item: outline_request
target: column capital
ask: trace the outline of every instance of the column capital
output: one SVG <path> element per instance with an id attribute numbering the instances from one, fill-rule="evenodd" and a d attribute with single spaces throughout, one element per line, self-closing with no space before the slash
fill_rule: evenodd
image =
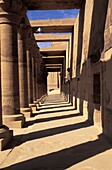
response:
<path id="1" fill-rule="evenodd" d="M 20 0 L 15 0 L 17 1 L 13 0 L 9 1 L 10 0 L 0 0 L 0 12 L 8 12 L 17 13 L 15 14 L 19 13 L 20 15 L 20 10 L 22 9 L 23 5 L 22 1 Z"/>
<path id="2" fill-rule="evenodd" d="M 26 11 L 26 9 L 23 5 L 23 4 L 21 0 L 15 0 L 17 1 L 13 0 L 12 1 L 6 0 L 0 0 L 0 24 L 7 23 L 9 23 L 19 25 L 21 20 L 21 16 L 22 17 L 21 15 L 25 12 L 22 11 Z"/>

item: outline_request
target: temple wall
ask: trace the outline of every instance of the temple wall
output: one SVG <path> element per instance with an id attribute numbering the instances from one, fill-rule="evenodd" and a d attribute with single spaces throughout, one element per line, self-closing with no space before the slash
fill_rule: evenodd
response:
<path id="1" fill-rule="evenodd" d="M 57 78 L 59 77 L 57 72 L 49 72 L 47 80 L 48 91 L 53 90 L 58 88 L 59 79 Z"/>
<path id="2" fill-rule="evenodd" d="M 103 128 L 104 134 L 112 140 L 112 84 L 111 86 L 112 82 L 111 70 L 112 66 L 112 1 L 110 0 L 108 6 L 108 10 L 106 19 L 106 23 L 104 37 L 104 50 L 102 54 L 102 58 L 103 64 L 102 69 L 103 67 L 103 87 L 102 85 L 103 91 L 102 99 L 103 101 L 103 120 L 104 118 L 103 124 Z"/>
<path id="3" fill-rule="evenodd" d="M 74 62 L 72 70 L 72 88 L 74 104 L 81 113 L 89 120 L 94 124 L 110 138 L 112 138 L 111 130 L 112 130 L 112 102 L 112 89 L 111 85 L 112 79 L 110 72 L 112 65 L 112 51 L 111 47 L 112 43 L 111 36 L 112 38 L 112 21 L 111 17 L 112 13 L 112 2 L 107 0 L 101 2 L 100 0 L 92 1 L 94 0 L 87 0 L 84 7 L 81 9 L 78 17 L 75 24 L 75 35 L 76 41 L 74 45 Z"/>

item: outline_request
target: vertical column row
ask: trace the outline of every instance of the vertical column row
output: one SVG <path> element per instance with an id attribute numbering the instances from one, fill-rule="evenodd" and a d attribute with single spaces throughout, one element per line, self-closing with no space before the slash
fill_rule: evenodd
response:
<path id="1" fill-rule="evenodd" d="M 21 114 L 22 112 L 25 116 L 26 117 L 30 117 L 31 115 L 31 109 L 29 108 L 28 97 L 28 84 L 27 69 L 27 63 L 26 42 L 25 42 L 27 27 L 26 28 L 24 24 L 21 24 L 19 29 L 18 32 L 18 59 L 19 63 L 18 61 L 19 69 L 19 89 L 20 95 L 19 93 L 20 97 L 20 106 Z"/>
<path id="2" fill-rule="evenodd" d="M 34 103 L 34 99 L 35 101 L 34 97 L 35 93 L 35 89 L 33 89 L 34 85 L 33 87 L 33 81 L 34 83 L 33 78 L 34 80 L 33 76 L 34 72 L 33 73 L 34 68 L 33 63 L 32 64 L 34 56 L 33 53 L 34 46 L 35 42 L 33 38 L 32 40 L 32 33 L 33 35 L 31 28 L 32 27 L 29 27 L 29 31 L 27 35 L 28 39 L 27 37 L 26 49 L 27 47 L 26 55 L 27 53 L 27 71 L 28 87 L 28 99 L 29 107 L 33 110 L 31 111 L 36 111 L 36 105 Z"/>
<path id="3" fill-rule="evenodd" d="M 19 88 L 18 61 L 17 42 L 17 25 L 18 25 L 17 21 L 19 20 L 19 16 L 15 14 L 5 13 L 3 14 L 2 15 L 2 20 L 0 21 L 1 25 L 0 24 L 1 36 L 1 78 L 2 98 L 2 105 L 3 123 L 6 125 L 10 127 L 22 127 L 22 126 L 24 123 L 24 117 L 20 112 L 19 92 Z"/>
<path id="4" fill-rule="evenodd" d="M 24 17 L 26 14 L 23 15 L 23 5 L 21 1 L 16 1 L 12 0 L 12 4 L 7 0 L 3 1 L 0 1 L 0 57 L 0 80 L 1 78 L 0 85 L 0 149 L 2 149 L 5 145 L 12 137 L 12 131 L 9 130 L 9 128 L 21 128 L 25 122 L 25 117 L 30 117 L 32 112 L 31 108 L 36 110 L 36 106 L 34 103 L 38 96 L 38 83 L 37 81 L 38 77 L 37 73 L 38 66 L 37 62 L 39 53 L 38 52 L 38 48 L 35 41 L 34 37 L 33 32 L 31 37 L 33 40 L 33 44 L 29 42 L 30 46 L 27 45 L 28 35 L 28 27 Z M 7 126 L 3 126 L 3 124 L 6 125 Z"/>
<path id="5" fill-rule="evenodd" d="M 22 7 L 22 4 L 17 2 L 18 6 L 18 10 L 15 7 L 13 2 L 10 4 L 8 0 L 5 1 L 0 1 L 0 80 L 1 78 L 0 85 L 0 150 L 4 149 L 4 148 L 8 142 L 12 139 L 13 135 L 13 131 L 8 129 L 10 128 L 6 127 L 8 126 L 12 128 L 18 127 L 22 127 L 22 126 L 24 122 L 24 117 L 20 112 L 19 94 L 18 77 L 18 65 L 17 44 L 17 27 L 19 23 L 20 17 L 18 13 L 18 12 Z"/>

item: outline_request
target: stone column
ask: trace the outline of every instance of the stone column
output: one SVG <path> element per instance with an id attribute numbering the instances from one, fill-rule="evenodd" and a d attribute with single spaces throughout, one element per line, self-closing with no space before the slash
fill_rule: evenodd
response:
<path id="1" fill-rule="evenodd" d="M 21 113 L 23 113 L 25 117 L 31 117 L 31 108 L 29 108 L 28 97 L 28 86 L 27 71 L 27 62 L 26 47 L 26 43 L 25 38 L 26 40 L 26 36 L 27 26 L 26 28 L 25 24 L 21 24 L 19 29 L 18 30 L 18 53 L 19 63 L 18 61 L 19 69 L 19 84 L 20 100 L 20 107 Z"/>
<path id="2" fill-rule="evenodd" d="M 44 87 L 44 95 L 43 93 L 44 97 L 47 93 L 47 71 L 44 63 L 43 75 Z"/>
<path id="3" fill-rule="evenodd" d="M 38 97 L 38 58 L 35 59 L 35 63 L 36 75 L 36 100 Z"/>
<path id="4" fill-rule="evenodd" d="M 42 59 L 38 48 L 37 48 L 35 60 L 35 64 L 36 74 L 36 100 L 39 99 L 39 79 L 40 73 L 39 75 L 40 69 L 40 64 Z"/>
<path id="5" fill-rule="evenodd" d="M 11 5 L 8 0 L 6 1 L 0 1 L 0 20 L 1 40 L 1 77 L 2 97 L 2 106 L 3 120 L 3 124 L 4 124 L 12 128 L 18 128 L 23 126 L 25 120 L 23 115 L 20 112 L 19 92 L 19 87 L 18 68 L 18 62 L 17 43 L 17 26 L 19 25 L 20 17 L 16 12 L 22 7 L 21 3 L 17 1 L 16 4 L 17 2 L 17 6 L 15 4 L 15 1 L 12 1 Z M 17 10 L 16 8 L 18 6 Z"/>
<path id="6" fill-rule="evenodd" d="M 13 137 L 13 131 L 12 130 L 8 130 L 10 129 L 6 126 L 2 124 L 2 109 L 1 94 L 1 83 L 0 85 L 0 151 L 2 151 L 10 141 Z"/>
<path id="7" fill-rule="evenodd" d="M 33 103 L 33 94 L 32 81 L 32 60 L 30 52 L 30 49 L 27 49 L 27 72 L 28 86 L 28 101 L 29 103 Z"/>
<path id="8" fill-rule="evenodd" d="M 27 50 L 27 71 L 28 85 L 28 99 L 29 107 L 33 108 L 32 109 L 32 111 L 36 111 L 36 106 L 33 102 L 33 87 L 32 80 L 33 82 L 32 73 L 32 61 L 31 52 L 31 48 L 30 48 L 28 49 Z"/>
<path id="9" fill-rule="evenodd" d="M 41 67 L 42 67 L 41 72 L 42 85 L 41 86 L 41 96 L 45 95 L 46 93 L 46 75 L 47 77 L 46 72 L 45 64 L 42 60 Z"/>
<path id="10" fill-rule="evenodd" d="M 41 66 L 42 58 L 39 58 L 37 66 L 38 66 L 37 71 L 38 71 L 37 74 L 37 85 L 38 83 L 37 92 L 38 90 L 37 96 L 37 100 L 41 97 L 40 94 L 41 78 L 42 78 L 41 75 Z"/>
<path id="11" fill-rule="evenodd" d="M 33 101 L 36 101 L 36 82 L 35 78 L 36 80 L 35 67 L 35 59 L 33 55 L 32 60 L 32 74 L 33 82 L 32 80 L 33 88 Z"/>
<path id="12" fill-rule="evenodd" d="M 0 61 L 0 129 L 2 126 L 2 106 L 1 93 L 1 59 Z M 1 57 L 1 28 L 0 30 L 0 59 Z"/>
<path id="13" fill-rule="evenodd" d="M 42 64 L 42 61 L 38 61 L 38 73 L 37 78 L 38 88 L 37 101 L 42 97 L 42 93 L 41 95 L 42 91 L 41 93 L 42 83 L 42 72 L 41 72 L 43 68 L 42 67 L 41 62 Z"/>
<path id="14" fill-rule="evenodd" d="M 38 50 L 39 50 L 38 46 L 35 46 L 35 99 L 34 103 L 36 104 L 37 103 L 38 89 L 38 63 L 39 55 Z"/>
<path id="15" fill-rule="evenodd" d="M 10 131 L 8 127 L 3 125 L 2 122 L 2 107 L 1 92 L 1 80 L 0 82 L 0 151 L 4 149 L 5 147 L 9 142 L 12 138 L 13 136 L 13 132 L 11 129 Z M 0 37 L 0 57 L 1 55 L 1 35 Z M 1 79 L 1 60 L 0 62 L 0 81 Z M 0 30 L 0 36 L 1 34 L 1 28 Z"/>
<path id="16" fill-rule="evenodd" d="M 33 100 L 35 104 L 36 98 L 36 61 L 35 61 L 37 53 L 36 55 L 36 43 L 35 43 L 32 48 L 32 74 L 33 82 L 32 80 L 33 86 Z"/>

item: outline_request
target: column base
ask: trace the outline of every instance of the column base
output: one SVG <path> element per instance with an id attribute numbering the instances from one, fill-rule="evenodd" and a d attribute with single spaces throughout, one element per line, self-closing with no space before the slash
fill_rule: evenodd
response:
<path id="1" fill-rule="evenodd" d="M 9 128 L 22 128 L 25 122 L 25 118 L 23 114 L 16 114 L 14 115 L 3 115 L 3 124 L 7 125 Z"/>
<path id="2" fill-rule="evenodd" d="M 36 104 L 29 104 L 29 106 L 32 110 L 32 112 L 37 110 L 37 108 Z"/>
<path id="3" fill-rule="evenodd" d="M 2 126 L 0 129 L 0 151 L 1 151 L 6 148 L 7 144 L 10 144 L 8 143 L 12 140 L 13 136 L 13 131 L 11 130 L 9 130 L 9 128 L 5 126 Z"/>
<path id="4" fill-rule="evenodd" d="M 26 117 L 24 118 L 30 118 L 32 116 L 32 112 L 31 108 L 20 108 L 21 113 Z"/>
<path id="5" fill-rule="evenodd" d="M 34 101 L 35 106 L 36 104 L 37 110 L 39 106 L 40 108 L 40 102 L 38 101 Z"/>

